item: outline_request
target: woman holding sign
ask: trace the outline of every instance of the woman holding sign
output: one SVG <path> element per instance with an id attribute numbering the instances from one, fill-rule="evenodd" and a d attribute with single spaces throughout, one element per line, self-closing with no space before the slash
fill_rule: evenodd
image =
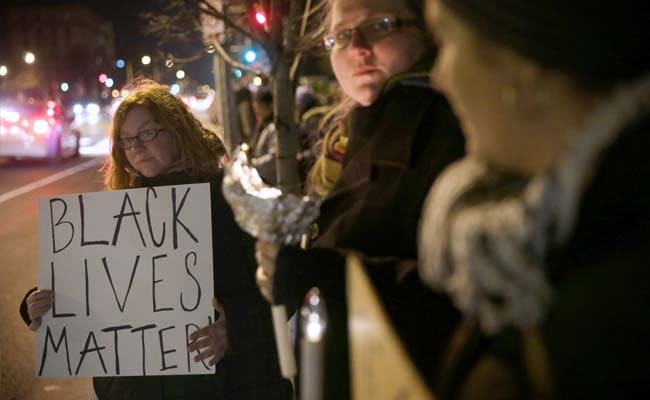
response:
<path id="1" fill-rule="evenodd" d="M 329 51 L 330 63 L 346 97 L 334 117 L 331 130 L 325 136 L 322 154 L 311 173 L 311 188 L 324 197 L 317 222 L 318 236 L 309 250 L 286 246 L 281 248 L 263 241 L 257 243 L 259 267 L 257 272 L 258 286 L 268 299 L 295 309 L 311 287 L 318 286 L 328 308 L 327 333 L 325 339 L 324 398 L 341 399 L 350 397 L 349 386 L 345 253 L 351 250 L 366 256 L 365 263 L 374 265 L 367 269 L 406 348 L 421 372 L 428 376 L 436 367 L 436 357 L 445 343 L 456 319 L 454 311 L 446 300 L 427 291 L 408 264 L 402 269 L 397 261 L 416 258 L 415 233 L 421 205 L 431 184 L 441 170 L 463 154 L 464 144 L 455 119 L 443 97 L 428 87 L 428 72 L 436 53 L 424 29 L 423 0 L 334 0 L 326 3 L 329 10 L 321 42 Z M 422 315 L 439 314 L 439 320 L 423 322 Z"/>
<path id="2" fill-rule="evenodd" d="M 93 382 L 98 399 L 236 399 L 291 399 L 291 388 L 289 382 L 281 378 L 276 355 L 270 313 L 254 284 L 255 261 L 253 239 L 239 229 L 230 210 L 221 193 L 222 166 L 227 160 L 226 151 L 215 133 L 203 127 L 181 100 L 170 93 L 167 87 L 148 80 L 137 81 L 115 112 L 111 134 L 112 144 L 111 155 L 105 167 L 105 182 L 107 189 L 123 189 L 209 182 L 211 186 L 214 268 L 214 292 L 213 307 L 219 312 L 216 322 L 199 329 L 191 335 L 188 351 L 195 355 L 194 360 L 216 368 L 215 374 L 203 375 L 94 378 Z M 43 315 L 50 310 L 55 295 L 51 291 L 32 289 L 21 305 L 21 314 L 32 330 L 38 330 Z"/>

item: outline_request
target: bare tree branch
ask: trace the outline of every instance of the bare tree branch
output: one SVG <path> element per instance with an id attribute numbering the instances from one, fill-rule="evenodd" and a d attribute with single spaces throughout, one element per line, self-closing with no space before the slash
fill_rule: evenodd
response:
<path id="1" fill-rule="evenodd" d="M 305 8 L 303 12 L 301 25 L 300 30 L 300 37 L 304 37 L 310 13 L 311 4 L 311 0 L 306 0 Z M 297 52 L 293 61 L 290 71 L 290 80 L 293 81 L 295 80 L 295 76 L 302 57 L 302 52 Z"/>
<path id="2" fill-rule="evenodd" d="M 239 24 L 235 22 L 225 13 L 215 8 L 206 0 L 185 0 L 189 3 L 193 4 L 199 8 L 201 12 L 214 18 L 223 21 L 225 25 L 232 28 L 237 32 L 259 44 L 267 53 L 271 59 L 273 54 L 271 54 L 268 39 L 250 30 L 243 27 Z"/>
<path id="3" fill-rule="evenodd" d="M 260 75 L 266 75 L 261 70 L 253 68 L 249 66 L 236 61 L 231 58 L 221 44 L 217 41 L 213 41 L 212 45 L 214 45 L 216 50 L 219 54 L 227 63 L 233 67 Z"/>

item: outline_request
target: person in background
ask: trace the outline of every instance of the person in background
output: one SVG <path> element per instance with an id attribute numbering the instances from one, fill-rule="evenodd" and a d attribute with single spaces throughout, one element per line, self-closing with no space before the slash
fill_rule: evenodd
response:
<path id="1" fill-rule="evenodd" d="M 424 30 L 423 1 L 401 0 L 334 0 L 327 3 L 330 8 L 325 24 L 324 45 L 328 48 L 332 67 L 346 97 L 333 113 L 330 130 L 323 140 L 322 152 L 310 174 L 311 191 L 324 197 L 316 227 L 318 233 L 312 247 L 306 250 L 290 246 L 278 247 L 263 241 L 257 242 L 257 280 L 261 291 L 268 300 L 294 310 L 301 305 L 306 291 L 315 286 L 319 288 L 328 308 L 328 326 L 325 340 L 324 399 L 345 399 L 350 397 L 347 330 L 347 304 L 345 270 L 345 256 L 350 250 L 363 255 L 370 276 L 393 324 L 418 369 L 426 376 L 431 376 L 438 367 L 437 357 L 444 347 L 457 319 L 456 312 L 445 298 L 432 292 L 422 285 L 414 269 L 401 261 L 416 259 L 416 229 L 422 203 L 434 179 L 450 163 L 463 155 L 464 143 L 455 118 L 443 97 L 430 89 L 427 75 L 436 51 Z M 436 321 L 423 321 L 422 315 L 439 315 Z"/>
<path id="2" fill-rule="evenodd" d="M 238 227 L 221 191 L 222 167 L 229 160 L 222 143 L 215 133 L 203 127 L 181 100 L 170 93 L 167 87 L 148 80 L 139 80 L 130 89 L 130 93 L 120 104 L 115 113 L 111 130 L 111 152 L 104 169 L 106 188 L 110 190 L 156 186 L 209 182 L 211 186 L 214 268 L 214 306 L 219 312 L 219 318 L 212 324 L 202 328 L 189 337 L 194 342 L 188 348 L 188 352 L 196 353 L 194 361 L 203 361 L 216 368 L 215 375 L 203 375 L 94 378 L 93 383 L 98 399 L 176 399 L 180 400 L 219 399 L 292 399 L 291 384 L 280 376 L 274 342 L 270 312 L 254 284 L 254 240 Z M 48 312 L 54 300 L 54 292 L 34 288 L 26 296 L 21 305 L 21 315 L 32 330 L 38 329 L 43 315 Z"/>
<path id="3" fill-rule="evenodd" d="M 256 167 L 262 178 L 273 187 L 277 183 L 276 171 L 276 158 L 277 134 L 273 120 L 274 116 L 273 103 L 273 94 L 267 87 L 260 87 L 255 93 L 253 97 L 253 107 L 256 116 L 257 122 L 253 136 L 250 142 L 250 158 L 252 165 Z"/>
<path id="4" fill-rule="evenodd" d="M 238 114 L 241 133 L 241 143 L 249 143 L 253 137 L 255 125 L 255 114 L 253 108 L 253 102 L 252 95 L 248 87 L 248 78 L 243 77 L 236 82 L 237 88 L 235 91 L 235 102 Z"/>
<path id="5" fill-rule="evenodd" d="M 571 1 L 564 2 L 501 0 L 429 0 L 427 16 L 440 52 L 431 73 L 434 85 L 447 96 L 467 136 L 468 157 L 448 169 L 436 182 L 425 205 L 419 239 L 421 277 L 434 288 L 446 292 L 464 315 L 438 377 L 440 399 L 543 399 L 552 398 L 627 399 L 647 397 L 650 389 L 650 370 L 648 366 L 650 323 L 650 166 L 650 54 L 647 4 L 625 0 L 616 2 Z"/>
<path id="6" fill-rule="evenodd" d="M 315 93 L 309 86 L 305 85 L 297 86 L 296 93 L 296 120 L 298 124 L 298 132 L 300 149 L 297 155 L 298 165 L 300 178 L 303 185 L 307 179 L 309 172 L 313 166 L 318 155 L 317 148 L 318 143 L 322 140 L 322 128 L 320 124 L 327 112 L 331 110 L 331 106 L 320 106 Z"/>

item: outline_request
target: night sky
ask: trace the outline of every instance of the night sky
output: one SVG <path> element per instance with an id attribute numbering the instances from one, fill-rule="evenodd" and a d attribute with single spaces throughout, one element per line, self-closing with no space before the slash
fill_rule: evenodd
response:
<path id="1" fill-rule="evenodd" d="M 156 38 L 146 36 L 143 30 L 147 23 L 141 14 L 145 12 L 155 12 L 161 9 L 166 0 L 3 0 L 0 9 L 0 13 L 3 7 L 29 5 L 50 5 L 73 4 L 84 4 L 89 6 L 96 14 L 113 23 L 113 27 L 115 35 L 115 42 L 116 57 L 119 57 L 134 45 L 146 51 L 156 49 Z M 213 78 L 210 72 L 211 64 L 209 57 L 205 57 L 201 60 L 183 67 L 189 75 L 200 83 L 208 83 L 213 85 Z M 201 43 L 197 42 L 195 46 L 167 46 L 166 50 L 171 50 L 174 54 L 185 55 L 201 47 Z"/>

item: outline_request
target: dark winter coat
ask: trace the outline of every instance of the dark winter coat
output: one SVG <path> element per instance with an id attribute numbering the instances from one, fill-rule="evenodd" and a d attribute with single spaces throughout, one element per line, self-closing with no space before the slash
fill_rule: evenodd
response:
<path id="1" fill-rule="evenodd" d="M 287 400 L 292 398 L 292 390 L 289 382 L 283 379 L 280 375 L 269 307 L 260 295 L 255 283 L 254 275 L 256 264 L 254 257 L 254 240 L 239 228 L 230 209 L 221 192 L 223 174 L 219 173 L 210 179 L 214 268 L 214 291 L 227 316 L 227 323 L 229 346 L 225 356 L 216 366 L 216 374 L 204 375 L 127 377 L 95 377 L 93 383 L 99 400 L 154 399 L 192 400 L 215 399 L 278 399 Z M 206 181 L 190 177 L 182 171 L 155 178 L 145 178 L 138 182 L 137 187 L 159 186 L 181 184 L 200 183 Z M 20 311 L 26 323 L 30 323 L 24 298 Z"/>
<path id="2" fill-rule="evenodd" d="M 317 223 L 320 234 L 313 247 L 306 251 L 291 247 L 283 247 L 278 254 L 274 284 L 275 302 L 286 304 L 292 309 L 299 307 L 306 292 L 313 286 L 318 286 L 327 304 L 328 320 L 325 348 L 325 399 L 344 399 L 350 396 L 348 362 L 346 286 L 343 250 L 354 250 L 363 254 L 371 267 L 366 268 L 399 335 L 418 368 L 427 376 L 432 373 L 457 317 L 448 302 L 422 285 L 416 274 L 412 273 L 398 283 L 397 278 L 396 259 L 416 259 L 416 230 L 422 203 L 434 179 L 450 163 L 464 154 L 464 142 L 455 118 L 445 100 L 425 85 L 415 86 L 408 80 L 403 80 L 384 92 L 372 106 L 355 109 L 347 119 L 349 136 L 341 177 L 324 200 Z M 439 320 L 426 322 L 421 315 L 440 315 Z"/>
<path id="3" fill-rule="evenodd" d="M 650 164 L 647 159 L 650 148 L 650 113 L 642 121 L 626 129 L 614 144 L 605 150 L 598 163 L 595 172 L 582 197 L 573 235 L 566 245 L 551 252 L 547 260 L 548 278 L 553 288 L 553 304 L 540 330 L 544 350 L 548 358 L 551 385 L 541 390 L 526 367 L 522 333 L 511 329 L 490 338 L 481 335 L 476 326 L 466 325 L 454 335 L 458 345 L 447 353 L 444 372 L 440 377 L 440 399 L 532 399 L 550 387 L 553 398 L 572 399 L 632 399 L 647 398 L 650 391 L 650 270 Z M 539 357 L 533 364 L 540 366 Z"/>

